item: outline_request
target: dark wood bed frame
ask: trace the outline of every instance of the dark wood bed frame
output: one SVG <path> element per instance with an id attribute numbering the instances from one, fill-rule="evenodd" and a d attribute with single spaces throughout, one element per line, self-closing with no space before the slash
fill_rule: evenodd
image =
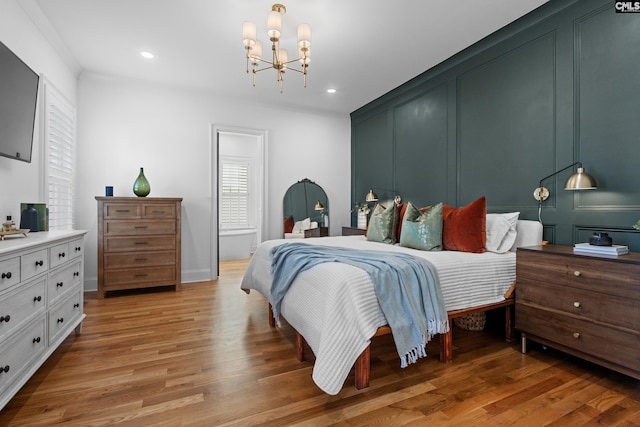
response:
<path id="1" fill-rule="evenodd" d="M 440 354 L 439 358 L 441 362 L 446 363 L 452 362 L 453 357 L 452 342 L 452 319 L 470 314 L 484 312 L 503 307 L 505 308 L 505 341 L 512 342 L 515 336 L 515 329 L 513 308 L 515 301 L 515 281 L 505 294 L 505 300 L 498 303 L 490 304 L 457 310 L 448 311 L 449 332 L 440 335 Z M 370 377 L 370 344 L 359 356 L 354 364 L 355 388 L 359 390 L 369 387 Z M 296 330 L 296 352 L 297 360 L 301 362 L 305 361 L 304 348 L 306 343 L 304 337 Z M 386 335 L 391 333 L 391 328 L 387 325 L 378 328 L 372 339 L 376 337 Z M 269 304 L 269 323 L 271 327 L 275 327 L 275 320 Z"/>

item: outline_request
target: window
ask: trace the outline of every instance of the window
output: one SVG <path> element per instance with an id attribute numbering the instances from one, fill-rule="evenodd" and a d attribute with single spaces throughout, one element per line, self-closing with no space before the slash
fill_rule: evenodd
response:
<path id="1" fill-rule="evenodd" d="M 75 180 L 75 107 L 70 104 L 59 91 L 49 83 L 45 81 L 44 88 L 44 97 L 43 144 L 45 156 L 44 162 L 46 171 L 44 190 L 49 212 L 49 230 L 67 230 L 75 228 L 75 196 L 74 192 Z"/>
<path id="2" fill-rule="evenodd" d="M 249 189 L 249 163 L 247 159 L 222 158 L 221 161 L 221 180 L 220 223 L 222 228 L 238 228 L 250 226 L 249 211 L 250 196 Z"/>

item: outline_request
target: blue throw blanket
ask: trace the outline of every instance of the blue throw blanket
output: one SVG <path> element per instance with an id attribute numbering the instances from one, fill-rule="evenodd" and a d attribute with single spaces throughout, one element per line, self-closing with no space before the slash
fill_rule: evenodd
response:
<path id="1" fill-rule="evenodd" d="M 413 363 L 420 357 L 426 357 L 426 344 L 434 334 L 449 332 L 448 318 L 444 303 L 436 270 L 428 261 L 403 253 L 358 250 L 298 243 L 286 243 L 275 247 L 271 251 L 273 280 L 271 290 L 271 300 L 274 317 L 279 321 L 281 303 L 288 289 L 298 274 L 321 263 L 332 262 L 341 262 L 360 268 L 369 274 L 382 310 L 391 329 L 398 353 L 401 359 L 401 367 L 406 367 L 409 363 Z"/>

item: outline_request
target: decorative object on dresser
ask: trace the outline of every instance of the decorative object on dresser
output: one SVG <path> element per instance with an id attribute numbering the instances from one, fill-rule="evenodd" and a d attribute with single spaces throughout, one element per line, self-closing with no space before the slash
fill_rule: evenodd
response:
<path id="1" fill-rule="evenodd" d="M 150 185 L 147 179 L 144 174 L 144 170 L 141 166 L 139 174 L 133 185 L 133 191 L 136 196 L 141 197 L 145 197 L 149 195 L 150 191 Z"/>
<path id="2" fill-rule="evenodd" d="M 36 233 L 25 239 L 5 240 L 0 245 L 0 408 L 1 410 L 74 329 L 76 334 L 80 334 L 82 321 L 85 317 L 83 309 L 83 273 L 84 231 L 57 231 Z"/>
<path id="3" fill-rule="evenodd" d="M 177 292 L 181 286 L 181 206 L 182 198 L 161 198 L 101 197 L 96 197 L 98 204 L 98 297 L 103 298 L 108 291 L 174 285 Z"/>
<path id="4" fill-rule="evenodd" d="M 545 245 L 520 248 L 517 252 L 516 329 L 521 330 L 522 352 L 526 353 L 527 338 L 532 340 L 636 378 L 640 380 L 640 332 L 637 327 L 640 322 L 640 254 L 630 253 L 619 257 L 578 253 L 570 246 Z"/>

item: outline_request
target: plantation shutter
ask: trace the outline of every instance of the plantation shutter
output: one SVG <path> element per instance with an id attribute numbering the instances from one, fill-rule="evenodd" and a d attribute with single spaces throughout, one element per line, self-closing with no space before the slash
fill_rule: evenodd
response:
<path id="1" fill-rule="evenodd" d="M 228 227 L 249 227 L 249 221 L 248 209 L 249 203 L 249 164 L 242 162 L 233 162 L 223 160 L 221 168 L 222 173 L 221 184 L 221 198 L 220 209 L 221 225 Z"/>
<path id="2" fill-rule="evenodd" d="M 44 140 L 46 161 L 47 167 L 45 190 L 47 194 L 49 214 L 49 230 L 67 230 L 75 228 L 75 196 L 74 192 L 75 184 L 75 108 L 50 83 L 45 83 Z"/>

